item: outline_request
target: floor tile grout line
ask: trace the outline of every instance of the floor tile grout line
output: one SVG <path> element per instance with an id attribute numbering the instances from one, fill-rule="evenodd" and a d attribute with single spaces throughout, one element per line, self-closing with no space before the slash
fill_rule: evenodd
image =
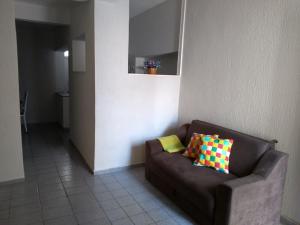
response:
<path id="1" fill-rule="evenodd" d="M 75 212 L 73 208 L 70 200 L 69 195 L 68 195 L 64 185 L 63 184 L 62 178 L 61 177 L 59 173 L 59 171 L 55 162 L 55 166 L 60 180 L 63 188 L 64 192 L 65 195 L 68 200 L 72 213 L 72 215 L 76 221 L 77 225 L 79 225 L 79 221 L 78 223 L 77 219 L 75 215 Z"/>
<path id="2" fill-rule="evenodd" d="M 137 202 L 132 193 L 128 192 L 125 187 L 121 184 L 120 184 L 123 188 L 124 189 L 125 189 L 128 194 L 134 199 L 135 203 L 136 204 L 144 211 L 136 215 L 133 216 L 136 216 L 144 213 L 145 214 L 149 216 L 154 223 L 156 223 L 148 213 L 140 204 L 141 203 Z M 126 214 L 127 214 L 129 218 L 132 222 L 134 224 L 135 224 L 131 217 L 131 216 L 128 215 L 125 210 L 124 210 Z M 138 179 L 137 176 L 136 178 Z"/>
<path id="3" fill-rule="evenodd" d="M 27 181 L 37 184 L 38 190 L 39 204 L 41 211 L 44 208 L 41 196 L 41 183 L 45 182 L 46 186 L 48 182 L 44 177 L 40 182 L 37 177 L 40 176 L 42 177 L 52 173 L 52 166 L 57 177 L 57 184 L 62 187 L 62 192 L 67 201 L 69 207 L 71 208 L 72 216 L 75 220 L 75 223 L 80 224 L 76 216 L 79 212 L 74 210 L 70 197 L 74 195 L 88 194 L 97 204 L 97 208 L 101 209 L 110 223 L 116 222 L 110 220 L 105 209 L 101 203 L 106 202 L 97 198 L 97 193 L 101 193 L 108 192 L 111 196 L 111 200 L 115 202 L 117 207 L 124 212 L 124 217 L 134 224 L 132 217 L 142 214 L 148 215 L 152 222 L 156 224 L 164 220 L 156 220 L 149 214 L 153 211 L 159 210 L 163 208 L 165 202 L 155 202 L 159 204 L 152 209 L 150 204 L 144 208 L 143 203 L 147 201 L 147 198 L 152 196 L 157 197 L 156 189 L 152 189 L 142 175 L 142 170 L 131 170 L 127 173 L 113 172 L 103 175 L 97 175 L 90 179 L 90 177 L 81 165 L 81 162 L 77 156 L 65 143 L 65 138 L 58 133 L 52 133 L 47 131 L 33 136 L 38 139 L 35 143 L 33 139 L 26 142 L 27 147 L 30 153 L 26 157 L 29 162 L 28 166 L 28 170 L 30 177 Z M 141 210 L 135 209 L 137 213 L 131 213 L 124 209 L 134 205 L 138 206 Z M 118 201 L 123 197 L 131 197 L 132 201 L 129 199 L 127 203 L 123 201 Z M 135 194 L 149 194 L 144 200 L 142 195 L 138 199 Z M 64 179 L 64 176 L 70 176 L 71 181 L 75 181 L 66 185 L 68 178 Z M 42 223 L 45 225 L 45 218 L 42 211 Z M 98 182 L 105 188 L 97 189 Z M 37 173 L 38 168 L 42 168 L 42 173 Z M 38 148 L 45 148 L 40 153 Z M 43 166 L 43 161 L 50 164 Z M 66 166 L 66 172 L 61 168 Z M 9 208 L 9 214 L 11 214 L 11 205 Z M 165 211 L 169 217 L 171 214 L 167 211 Z M 32 141 L 30 148 L 27 144 Z M 52 184 L 56 184 L 55 177 Z M 108 179 L 104 178 L 108 175 Z M 102 191 L 97 192 L 98 189 Z M 61 218 L 62 216 L 54 218 Z"/>

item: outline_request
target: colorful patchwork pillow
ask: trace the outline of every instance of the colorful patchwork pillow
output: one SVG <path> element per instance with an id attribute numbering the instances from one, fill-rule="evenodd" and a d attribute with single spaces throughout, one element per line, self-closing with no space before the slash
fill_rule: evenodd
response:
<path id="1" fill-rule="evenodd" d="M 212 135 L 208 135 L 195 133 L 192 136 L 190 141 L 183 155 L 184 156 L 189 157 L 187 158 L 197 159 L 201 151 L 200 147 L 202 144 L 202 137 L 206 136 L 210 136 Z M 216 135 L 213 135 L 213 137 L 217 138 L 220 136 Z"/>
<path id="2" fill-rule="evenodd" d="M 218 171 L 228 174 L 229 172 L 229 160 L 232 146 L 234 141 L 231 139 L 222 139 L 207 135 L 202 137 L 201 153 L 198 158 L 198 159 L 195 160 L 194 165 L 199 166 L 206 166 L 211 167 L 217 170 Z"/>

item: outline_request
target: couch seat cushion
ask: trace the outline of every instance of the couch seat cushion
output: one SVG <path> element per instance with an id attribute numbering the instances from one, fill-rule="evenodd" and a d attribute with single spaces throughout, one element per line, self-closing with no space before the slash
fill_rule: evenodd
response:
<path id="1" fill-rule="evenodd" d="M 152 156 L 152 162 L 158 167 L 160 172 L 166 174 L 173 182 L 176 186 L 176 191 L 183 195 L 191 202 L 198 207 L 204 213 L 208 216 L 212 217 L 214 213 L 215 203 L 215 194 L 217 186 L 222 183 L 229 180 L 237 178 L 231 174 L 226 174 L 218 172 L 210 168 L 202 167 L 197 167 L 192 165 L 192 160 L 183 156 L 180 153 L 170 154 L 163 152 Z"/>

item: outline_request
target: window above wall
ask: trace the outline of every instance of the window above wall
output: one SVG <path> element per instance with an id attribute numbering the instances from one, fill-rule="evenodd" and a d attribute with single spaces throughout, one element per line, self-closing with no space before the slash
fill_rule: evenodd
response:
<path id="1" fill-rule="evenodd" d="M 184 18 L 185 0 L 130 0 L 130 14 L 129 39 L 128 72 L 132 74 L 149 74 L 172 75 L 180 75 L 181 61 L 181 54 Z"/>

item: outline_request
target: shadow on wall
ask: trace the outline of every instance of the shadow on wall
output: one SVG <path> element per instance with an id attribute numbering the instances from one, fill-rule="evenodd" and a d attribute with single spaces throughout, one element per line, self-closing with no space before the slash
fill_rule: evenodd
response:
<path id="1" fill-rule="evenodd" d="M 130 158 L 128 163 L 129 165 L 140 164 L 134 160 L 137 158 L 142 158 L 144 163 L 145 159 L 145 142 L 138 142 L 140 143 L 136 143 L 131 146 L 131 151 Z M 165 131 L 159 136 L 148 139 L 151 140 L 155 139 L 161 136 L 166 136 L 170 135 L 175 134 L 176 130 L 177 132 L 178 127 L 176 127 L 173 125 L 172 125 L 165 129 Z M 147 141 L 149 140 L 144 140 Z"/>

